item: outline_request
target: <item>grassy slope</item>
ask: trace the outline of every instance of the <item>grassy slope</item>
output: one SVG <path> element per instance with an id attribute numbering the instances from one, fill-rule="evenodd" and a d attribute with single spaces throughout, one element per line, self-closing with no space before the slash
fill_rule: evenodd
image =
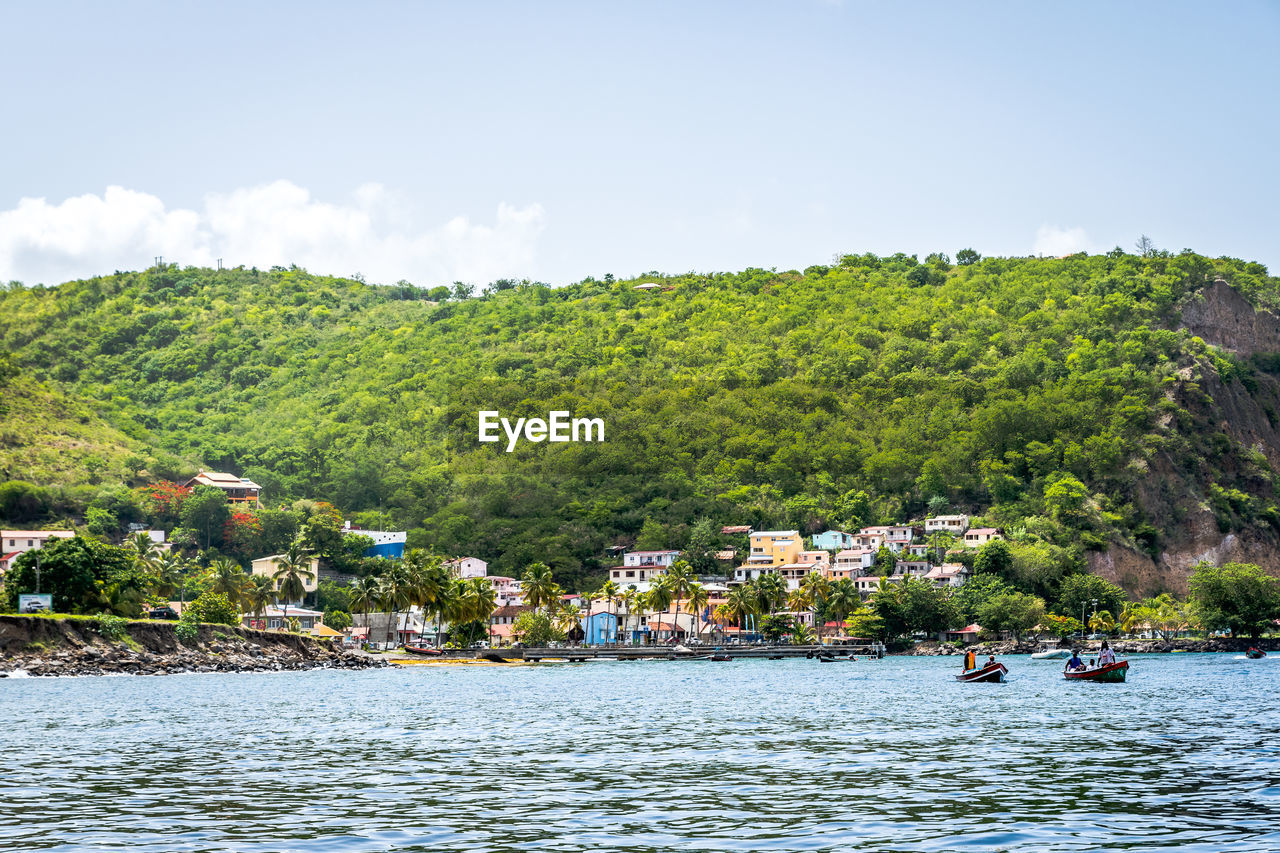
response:
<path id="1" fill-rule="evenodd" d="M 1174 258 L 989 259 L 972 267 L 922 266 L 907 258 L 852 258 L 838 268 L 668 277 L 672 292 L 637 293 L 630 282 L 516 288 L 460 303 L 428 304 L 417 292 L 293 272 L 169 270 L 121 275 L 4 295 L 0 338 L 26 372 L 86 398 L 131 441 L 148 444 L 145 464 L 154 474 L 179 474 L 183 457 L 247 474 L 265 485 L 270 498 L 325 496 L 348 510 L 383 508 L 445 549 L 475 551 L 509 569 L 549 552 L 562 565 L 590 559 L 607 541 L 634 535 L 648 516 L 668 526 L 674 541 L 697 515 L 761 525 L 845 524 L 919 513 L 933 494 L 1011 525 L 1052 516 L 1045 489 L 1066 473 L 1081 479 L 1091 495 L 1078 520 L 1045 528 L 1046 536 L 1114 538 L 1155 547 L 1158 535 L 1134 494 L 1154 461 L 1175 458 L 1192 491 L 1230 480 L 1244 450 L 1213 427 L 1214 410 L 1189 413 L 1167 389 L 1187 367 L 1243 376 L 1255 369 L 1196 347 L 1186 334 L 1170 331 L 1179 303 L 1212 275 L 1224 275 L 1258 304 L 1274 305 L 1280 286 L 1257 265 L 1185 255 Z M 511 455 L 473 441 L 477 408 L 531 416 L 555 407 L 606 418 L 611 434 L 606 446 L 527 446 Z M 1268 480 L 1253 480 L 1246 488 L 1260 513 L 1275 504 Z"/>

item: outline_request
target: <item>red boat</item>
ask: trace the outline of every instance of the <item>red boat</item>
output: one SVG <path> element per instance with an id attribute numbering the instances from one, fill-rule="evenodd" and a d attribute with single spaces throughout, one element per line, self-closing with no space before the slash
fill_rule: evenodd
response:
<path id="1" fill-rule="evenodd" d="M 1068 680 L 1077 680 L 1107 683 L 1124 683 L 1129 665 L 1128 661 L 1119 661 L 1103 666 L 1079 670 L 1064 670 L 1064 677 Z"/>
<path id="2" fill-rule="evenodd" d="M 1004 682 L 1007 669 L 1002 663 L 996 662 L 980 668 L 966 671 L 959 675 L 955 676 L 958 681 L 967 683 L 972 682 L 980 682 L 995 683 Z"/>
<path id="3" fill-rule="evenodd" d="M 416 646 L 407 644 L 403 647 L 406 652 L 415 654 L 433 656 L 437 656 L 442 654 L 441 650 L 432 647 Z"/>

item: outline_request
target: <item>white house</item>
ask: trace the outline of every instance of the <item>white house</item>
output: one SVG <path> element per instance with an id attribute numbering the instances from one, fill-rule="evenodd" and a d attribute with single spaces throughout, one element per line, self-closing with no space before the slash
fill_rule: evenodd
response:
<path id="1" fill-rule="evenodd" d="M 70 530 L 2 530 L 0 534 L 0 550 L 7 556 L 15 556 L 30 550 L 38 550 L 46 544 L 50 538 L 73 538 L 75 534 Z"/>
<path id="2" fill-rule="evenodd" d="M 968 529 L 969 517 L 965 515 L 943 515 L 939 516 L 926 518 L 925 523 L 925 533 L 946 532 L 958 537 Z"/>
<path id="3" fill-rule="evenodd" d="M 969 570 L 961 564 L 944 564 L 935 567 L 925 574 L 924 578 L 940 586 L 957 587 L 963 585 L 969 575 Z"/>
<path id="4" fill-rule="evenodd" d="M 478 558 L 468 557 L 463 557 L 448 561 L 444 564 L 457 578 L 482 578 L 487 576 L 487 562 Z"/>
<path id="5" fill-rule="evenodd" d="M 964 546 L 967 548 L 979 548 L 991 541 L 1003 539 L 998 530 L 994 528 L 974 528 L 967 531 L 964 535 Z"/>
<path id="6" fill-rule="evenodd" d="M 509 605 L 516 606 L 525 604 L 520 580 L 503 576 L 486 576 L 487 580 L 494 586 L 496 597 L 499 605 Z"/>

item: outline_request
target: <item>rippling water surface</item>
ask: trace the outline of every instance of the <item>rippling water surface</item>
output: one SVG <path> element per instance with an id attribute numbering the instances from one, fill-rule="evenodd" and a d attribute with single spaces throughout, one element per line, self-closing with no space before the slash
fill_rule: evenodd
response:
<path id="1" fill-rule="evenodd" d="M 960 685 L 952 679 L 954 659 L 922 658 L 825 664 L 815 661 L 601 662 L 510 667 L 418 667 L 383 671 L 0 680 L 0 746 L 6 765 L 0 784 L 0 850 L 262 851 L 578 851 L 1077 850 L 1280 851 L 1279 658 L 1253 662 L 1226 655 L 1137 656 L 1124 686 L 1065 683 L 1058 663 L 1008 657 L 1012 681 L 1003 685 Z"/>

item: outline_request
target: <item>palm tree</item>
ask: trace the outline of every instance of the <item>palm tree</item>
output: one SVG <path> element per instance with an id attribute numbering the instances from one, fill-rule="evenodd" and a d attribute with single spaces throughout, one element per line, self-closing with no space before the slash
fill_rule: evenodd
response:
<path id="1" fill-rule="evenodd" d="M 307 581 L 314 580 L 316 574 L 310 569 L 311 559 L 299 540 L 295 540 L 283 554 L 272 557 L 277 568 L 272 577 L 278 584 L 279 597 L 284 602 L 283 619 L 288 621 L 287 609 L 290 601 L 295 600 L 302 601 L 306 593 L 305 585 Z"/>
<path id="2" fill-rule="evenodd" d="M 180 610 L 184 602 L 186 561 L 177 553 L 171 550 L 163 553 L 156 560 L 154 566 L 153 587 L 158 595 L 169 601 L 174 593 L 178 593 L 180 598 Z"/>
<path id="3" fill-rule="evenodd" d="M 210 590 L 225 595 L 233 605 L 240 607 L 248 581 L 242 567 L 237 563 L 225 557 L 220 557 L 211 563 L 209 568 Z"/>
<path id="4" fill-rule="evenodd" d="M 443 558 L 429 553 L 421 549 L 413 549 L 406 554 L 404 562 L 408 573 L 411 591 L 411 603 L 422 607 L 424 619 L 428 613 L 433 613 L 435 617 L 437 647 L 442 643 L 443 627 L 446 612 L 450 606 L 450 597 L 452 590 L 452 578 L 449 572 L 444 566 Z"/>
<path id="5" fill-rule="evenodd" d="M 379 600 L 381 605 L 387 608 L 390 614 L 388 625 L 388 642 L 395 643 L 395 627 L 396 617 L 401 608 L 409 607 L 412 599 L 413 592 L 411 580 L 405 567 L 401 563 L 393 566 L 383 575 L 379 588 Z"/>
<path id="6" fill-rule="evenodd" d="M 629 586 L 620 593 L 620 602 L 627 614 L 627 622 L 629 623 L 641 598 L 640 593 L 636 590 L 634 586 Z"/>
<path id="7" fill-rule="evenodd" d="M 837 622 L 843 623 L 848 616 L 860 607 L 862 603 L 861 597 L 852 578 L 842 578 L 831 583 L 827 599 L 827 609 Z"/>
<path id="8" fill-rule="evenodd" d="M 615 602 L 620 601 L 622 594 L 621 586 L 611 579 L 607 579 L 602 585 L 599 591 L 591 596 L 591 600 L 603 600 L 606 604 L 606 611 L 610 616 L 614 616 L 612 609 Z M 613 642 L 616 643 L 617 637 L 616 622 L 615 622 Z"/>
<path id="9" fill-rule="evenodd" d="M 801 582 L 801 586 L 807 593 L 809 604 L 814 613 L 814 623 L 817 641 L 821 645 L 823 621 L 821 614 L 829 594 L 831 585 L 829 580 L 817 571 L 808 573 Z"/>
<path id="10" fill-rule="evenodd" d="M 785 604 L 787 593 L 786 582 L 777 572 L 769 572 L 762 575 L 756 582 L 757 598 L 760 611 L 772 615 Z"/>
<path id="11" fill-rule="evenodd" d="M 695 614 L 695 636 L 700 636 L 701 618 L 702 611 L 707 607 L 709 599 L 708 591 L 701 583 L 693 582 L 688 587 L 687 598 L 690 610 Z"/>
<path id="12" fill-rule="evenodd" d="M 153 569 L 161 552 L 157 543 L 145 531 L 139 531 L 127 536 L 123 546 L 133 552 L 135 558 L 144 569 Z"/>
<path id="13" fill-rule="evenodd" d="M 275 583 L 273 579 L 264 575 L 253 575 L 248 577 L 248 585 L 243 597 L 244 604 L 255 619 L 261 619 L 268 606 L 275 601 Z"/>
<path id="14" fill-rule="evenodd" d="M 553 602 L 558 600 L 560 594 L 558 585 L 554 581 L 550 567 L 540 562 L 536 562 L 527 567 L 523 574 L 521 588 L 525 601 L 534 608 L 548 607 Z"/>
<path id="15" fill-rule="evenodd" d="M 812 604 L 811 591 L 803 585 L 789 593 L 787 604 L 788 609 L 793 612 L 793 621 L 795 625 L 802 625 L 798 617 L 800 612 L 812 609 Z M 797 632 L 793 631 L 793 641 L 795 638 Z"/>
<path id="16" fill-rule="evenodd" d="M 474 592 L 469 598 L 474 605 L 473 620 L 484 618 L 487 624 L 487 632 L 490 645 L 493 641 L 493 629 L 492 617 L 497 605 L 497 594 L 492 582 L 484 578 L 472 578 L 467 582 L 474 587 Z"/>
<path id="17" fill-rule="evenodd" d="M 653 581 L 647 593 L 646 601 L 648 606 L 652 611 L 665 613 L 672 603 L 673 594 L 668 577 L 664 574 Z M 657 639 L 656 632 L 653 639 Z M 674 628 L 672 634 L 674 638 Z M 660 619 L 659 626 L 662 624 Z"/>
<path id="18" fill-rule="evenodd" d="M 724 626 L 734 619 L 733 611 L 727 603 L 722 603 L 715 608 L 712 615 L 723 642 Z"/>
<path id="19" fill-rule="evenodd" d="M 756 604 L 756 597 L 753 584 L 747 583 L 733 587 L 728 593 L 725 606 L 730 614 L 737 623 L 740 630 L 744 627 L 745 618 L 755 612 Z"/>
<path id="20" fill-rule="evenodd" d="M 690 564 L 683 560 L 676 560 L 667 570 L 663 576 L 671 592 L 671 596 L 675 611 L 673 618 L 673 639 L 678 625 L 678 617 L 681 599 L 688 598 L 691 584 L 695 582 Z"/>
<path id="21" fill-rule="evenodd" d="M 369 575 L 358 579 L 352 587 L 350 600 L 351 606 L 363 612 L 365 617 L 366 641 L 371 640 L 370 621 L 370 613 L 380 602 L 380 589 L 378 579 L 371 575 Z"/>

